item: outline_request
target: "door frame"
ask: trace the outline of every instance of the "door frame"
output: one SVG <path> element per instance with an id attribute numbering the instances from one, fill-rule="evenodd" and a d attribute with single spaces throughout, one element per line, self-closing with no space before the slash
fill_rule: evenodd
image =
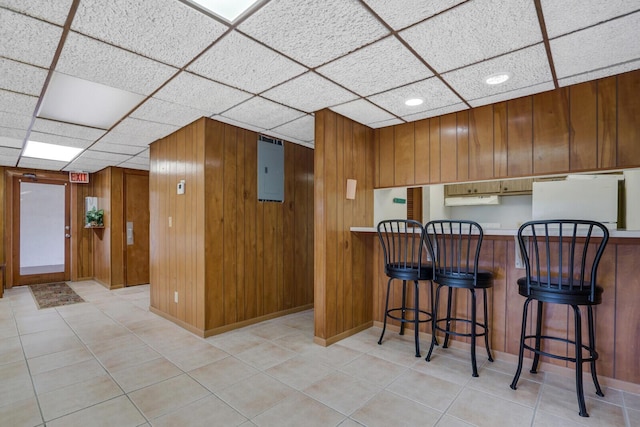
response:
<path id="1" fill-rule="evenodd" d="M 16 253 L 16 248 L 19 248 L 20 237 L 19 224 L 19 204 L 15 203 L 14 197 L 19 197 L 19 187 L 20 181 L 66 185 L 65 192 L 65 224 L 69 227 L 68 234 L 72 234 L 73 229 L 70 216 L 71 195 L 69 177 L 67 173 L 37 170 L 17 169 L 13 169 L 5 171 L 5 205 L 6 237 L 4 246 L 5 250 L 6 276 L 7 282 L 5 289 L 17 285 L 24 285 L 39 282 L 45 279 L 45 283 L 52 280 L 46 280 L 53 274 L 31 275 L 26 277 L 37 281 L 21 279 L 19 272 L 19 252 Z M 67 281 L 71 279 L 71 249 L 70 238 L 65 238 L 65 271 L 62 280 Z M 59 275 L 61 273 L 53 273 Z"/>

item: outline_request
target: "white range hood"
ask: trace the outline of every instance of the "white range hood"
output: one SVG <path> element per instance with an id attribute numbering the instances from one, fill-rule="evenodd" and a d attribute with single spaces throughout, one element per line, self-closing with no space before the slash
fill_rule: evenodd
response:
<path id="1" fill-rule="evenodd" d="M 489 205 L 496 205 L 500 204 L 500 196 L 496 195 L 489 195 L 485 196 L 473 196 L 453 197 L 449 197 L 445 198 L 445 206 L 466 206 Z"/>

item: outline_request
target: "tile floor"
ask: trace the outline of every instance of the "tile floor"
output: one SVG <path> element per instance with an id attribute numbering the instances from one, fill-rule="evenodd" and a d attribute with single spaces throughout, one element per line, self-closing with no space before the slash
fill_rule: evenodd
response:
<path id="1" fill-rule="evenodd" d="M 376 344 L 380 330 L 374 327 L 326 348 L 313 344 L 313 316 L 311 311 L 295 314 L 203 340 L 148 311 L 149 286 L 109 291 L 93 281 L 70 283 L 87 302 L 38 311 L 26 286 L 10 289 L 0 301 L 0 426 L 254 426 L 390 426 L 409 425 L 449 427 L 454 426 L 640 426 L 640 396 L 607 387 L 604 398 L 596 398 L 592 387 L 587 390 L 590 418 L 579 418 L 572 380 L 551 373 L 523 374 L 517 392 L 508 388 L 515 366 L 505 362 L 483 360 L 479 378 L 471 378 L 467 353 L 454 349 L 436 350 L 431 363 L 414 357 L 412 340 L 389 332 L 382 346 Z"/>

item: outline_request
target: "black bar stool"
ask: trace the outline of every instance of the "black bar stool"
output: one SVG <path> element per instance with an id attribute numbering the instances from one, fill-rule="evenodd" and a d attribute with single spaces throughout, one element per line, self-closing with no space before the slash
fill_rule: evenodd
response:
<path id="1" fill-rule="evenodd" d="M 459 220 L 440 220 L 427 223 L 425 227 L 427 243 L 434 258 L 434 280 L 437 285 L 434 307 L 433 337 L 426 361 L 429 361 L 434 347 L 437 343 L 436 331 L 444 332 L 445 336 L 443 348 L 447 348 L 450 336 L 471 337 L 471 350 L 472 372 L 474 378 L 478 376 L 476 357 L 476 338 L 484 336 L 489 361 L 494 362 L 489 348 L 488 331 L 487 289 L 493 286 L 493 276 L 491 272 L 479 270 L 478 265 L 483 236 L 482 228 L 476 222 Z M 471 319 L 467 319 L 452 317 L 452 289 L 469 289 L 472 298 L 471 307 Z M 437 319 L 441 288 L 446 286 L 448 291 L 446 317 Z M 484 313 L 484 323 L 477 322 L 476 289 L 481 289 L 483 293 Z M 470 333 L 452 330 L 452 322 L 470 325 Z"/>
<path id="2" fill-rule="evenodd" d="M 597 379 L 595 362 L 599 358 L 595 348 L 595 330 L 592 306 L 602 303 L 603 289 L 596 284 L 597 268 L 609 237 L 608 229 L 598 222 L 578 220 L 542 220 L 527 222 L 520 227 L 517 235 L 526 270 L 526 277 L 518 279 L 519 294 L 525 297 L 518 363 L 516 374 L 510 386 L 515 390 L 522 370 L 524 348 L 535 352 L 531 373 L 536 373 L 541 355 L 575 363 L 576 389 L 580 416 L 588 417 L 584 396 L 582 377 L 582 363 L 589 362 L 597 396 L 604 396 Z M 543 307 L 544 302 L 568 305 L 572 307 L 575 321 L 575 334 L 574 341 L 568 338 L 542 335 Z M 543 343 L 548 340 L 560 341 L 574 346 L 575 357 L 549 353 L 543 350 Z M 538 301 L 535 335 L 526 335 L 526 328 L 529 305 L 534 300 Z M 580 306 L 587 306 L 589 345 L 584 345 L 582 339 L 582 326 Z M 534 340 L 533 346 L 526 344 L 530 340 Z M 583 350 L 589 355 L 584 358 Z"/>
<path id="3" fill-rule="evenodd" d="M 423 260 L 424 232 L 422 224 L 413 220 L 398 220 L 382 220 L 377 227 L 378 236 L 383 250 L 386 275 L 389 277 L 386 296 L 384 322 L 383 329 L 378 344 L 382 344 L 388 317 L 400 322 L 400 335 L 404 335 L 405 323 L 413 323 L 415 338 L 415 345 L 416 357 L 420 357 L 419 336 L 419 324 L 432 321 L 431 313 L 420 309 L 419 300 L 419 281 L 431 281 L 433 277 L 432 265 Z M 402 281 L 402 301 L 399 307 L 388 308 L 392 282 L 397 279 Z M 407 281 L 414 282 L 414 302 L 412 307 L 407 305 Z M 430 292 L 433 296 L 433 284 L 430 283 Z"/>

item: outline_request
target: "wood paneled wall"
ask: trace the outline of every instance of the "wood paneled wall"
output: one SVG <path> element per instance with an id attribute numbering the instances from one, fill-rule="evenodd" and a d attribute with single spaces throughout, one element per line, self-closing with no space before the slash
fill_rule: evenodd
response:
<path id="1" fill-rule="evenodd" d="M 640 98 L 636 95 L 640 88 L 640 70 L 594 81 L 437 117 L 375 130 L 375 188 L 492 179 L 635 167 L 640 167 Z"/>
<path id="2" fill-rule="evenodd" d="M 315 342 L 326 345 L 372 325 L 372 312 L 373 248 L 370 237 L 350 233 L 350 227 L 372 223 L 373 217 L 374 142 L 374 134 L 371 129 L 328 110 L 323 110 L 315 113 L 315 142 L 314 159 L 315 167 L 314 208 L 315 246 L 314 250 L 315 264 L 315 281 L 314 288 Z M 357 188 L 355 200 L 348 200 L 345 196 L 347 179 L 357 179 Z"/>
<path id="3" fill-rule="evenodd" d="M 263 319 L 311 307 L 313 300 L 313 151 L 300 145 L 285 142 L 285 203 L 266 203 L 257 201 L 257 133 L 212 120 L 203 118 L 152 144 L 150 168 L 151 250 L 151 309 L 202 335 L 210 335 Z M 186 182 L 185 195 L 176 195 L 176 185 L 183 178 Z M 174 302 L 174 292 L 178 292 L 178 303 Z"/>
<path id="4" fill-rule="evenodd" d="M 640 295 L 637 291 L 640 286 L 640 278 L 635 272 L 635 266 L 640 256 L 640 239 L 614 239 L 609 240 L 598 271 L 599 285 L 604 288 L 603 303 L 595 307 L 597 350 L 600 356 L 598 363 L 598 373 L 603 376 L 640 384 L 640 365 L 637 360 L 638 325 L 640 325 L 640 311 L 636 309 L 640 303 Z M 524 270 L 515 268 L 515 242 L 512 237 L 494 236 L 485 236 L 481 252 L 481 263 L 483 268 L 494 273 L 494 286 L 488 292 L 489 304 L 490 345 L 493 350 L 518 355 L 523 306 L 525 298 L 518 294 L 517 279 L 524 276 Z M 573 315 L 567 307 L 554 304 L 545 304 L 545 331 L 558 336 L 573 336 Z M 374 321 L 383 322 L 383 318 L 387 278 L 384 272 L 384 263 L 381 251 L 376 244 L 375 249 Z M 470 318 L 470 293 L 460 288 L 454 295 L 455 313 L 464 318 Z M 429 311 L 428 282 L 420 282 L 421 303 Z M 568 352 L 565 344 L 548 343 L 554 352 Z M 564 361 L 543 357 L 542 361 L 562 366 L 573 366 Z M 401 300 L 401 292 L 391 295 L 390 304 L 396 306 Z M 422 332 L 431 334 L 431 326 L 426 324 L 420 327 Z M 530 307 L 530 320 L 535 318 L 535 304 Z M 582 317 L 586 323 L 586 310 Z M 409 295 L 408 301 L 412 301 L 413 296 Z M 477 304 L 481 308 L 481 297 Z"/>
<path id="5" fill-rule="evenodd" d="M 93 278 L 93 265 L 94 261 L 93 238 L 93 230 L 85 227 L 85 197 L 93 196 L 93 180 L 95 176 L 92 173 L 89 184 L 71 184 L 71 281 L 87 280 Z"/>

